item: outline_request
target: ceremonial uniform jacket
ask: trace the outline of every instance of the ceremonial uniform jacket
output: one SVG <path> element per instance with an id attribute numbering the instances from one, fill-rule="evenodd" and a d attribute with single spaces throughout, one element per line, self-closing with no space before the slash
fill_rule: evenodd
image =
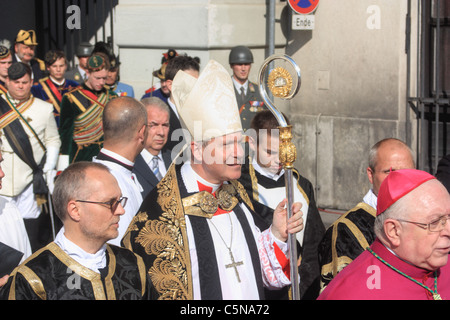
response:
<path id="1" fill-rule="evenodd" d="M 376 215 L 376 209 L 363 201 L 336 220 L 327 230 L 318 248 L 319 258 L 319 263 L 321 270 L 321 290 L 323 290 L 337 274 L 361 254 L 375 239 L 375 234 L 373 229 Z"/>
<path id="2" fill-rule="evenodd" d="M 421 268 L 415 266 L 399 258 L 390 251 L 377 239 L 370 246 L 371 250 L 380 258 L 378 258 L 367 249 L 334 278 L 320 295 L 318 300 L 433 300 L 433 296 L 429 291 L 405 276 L 395 271 L 385 263 L 387 263 L 408 276 L 434 290 L 435 282 L 434 272 Z M 450 299 L 450 264 L 448 263 L 436 271 L 437 279 L 437 290 L 441 298 L 444 300 Z"/>
<path id="3" fill-rule="evenodd" d="M 299 258 L 301 262 L 299 269 L 300 283 L 300 295 L 301 299 L 316 299 L 319 293 L 319 283 L 320 269 L 318 263 L 317 248 L 325 232 L 325 229 L 315 202 L 314 190 L 310 181 L 301 175 L 295 168 L 293 171 L 294 179 L 294 202 L 298 202 L 302 203 L 302 209 L 304 224 L 304 229 L 297 236 Z M 274 209 L 286 196 L 285 181 L 284 173 L 275 179 L 269 178 L 254 168 L 254 163 L 247 161 L 242 168 L 242 173 L 239 180 L 246 190 L 252 202 L 255 214 L 259 217 L 254 221 L 260 224 L 257 226 L 262 230 L 270 226 L 272 222 Z M 279 292 L 276 297 L 272 292 L 268 292 L 273 298 L 287 298 Z"/>
<path id="4" fill-rule="evenodd" d="M 102 147 L 103 141 L 103 135 L 102 120 L 103 110 L 107 102 L 117 95 L 113 92 L 104 88 L 101 92 L 96 92 L 90 89 L 86 85 L 82 85 L 67 93 L 63 97 L 61 105 L 60 128 L 59 130 L 62 144 L 61 150 L 61 154 L 65 155 L 69 155 L 69 163 L 80 161 L 92 161 L 92 158 L 97 155 Z"/>
<path id="5" fill-rule="evenodd" d="M 236 191 L 235 197 L 227 198 L 235 205 L 229 213 L 214 216 L 214 211 L 207 213 L 201 209 L 200 202 L 208 207 L 208 201 L 204 202 L 200 198 L 212 194 L 205 192 L 188 193 L 185 183 L 196 184 L 196 180 L 183 181 L 187 174 L 189 164 L 172 165 L 157 187 L 149 193 L 129 227 L 122 241 L 123 246 L 142 256 L 155 288 L 160 295 L 159 299 L 211 299 L 215 300 L 228 299 L 264 299 L 264 286 L 278 288 L 291 284 L 283 269 L 290 264 L 284 252 L 287 248 L 276 245 L 269 229 L 260 233 L 255 225 L 252 217 L 250 200 L 238 181 L 229 181 Z M 218 235 L 210 225 L 213 219 L 218 228 L 231 223 L 235 240 L 232 247 L 231 258 Z M 226 266 L 231 261 L 240 263 L 235 270 Z M 247 292 L 252 296 L 241 296 Z M 227 239 L 231 238 L 228 232 Z M 282 246 L 287 243 L 278 243 Z"/>
<path id="6" fill-rule="evenodd" d="M 142 96 L 141 100 L 145 98 L 152 97 L 157 97 L 167 103 L 169 96 L 165 95 L 162 91 L 161 88 L 155 90 L 152 88 L 150 88 L 150 89 L 146 91 L 144 95 Z"/>
<path id="7" fill-rule="evenodd" d="M 81 85 L 84 84 L 85 79 L 84 78 L 80 71 L 80 68 L 77 64 L 77 66 L 67 71 L 66 72 L 64 76 L 65 79 L 74 81 Z M 84 75 L 86 75 L 85 73 Z"/>
<path id="8" fill-rule="evenodd" d="M 110 87 L 110 91 L 111 90 L 116 93 L 116 95 L 120 97 L 122 96 L 126 96 L 134 98 L 134 90 L 132 86 L 124 83 L 122 82 L 117 82 L 115 85 Z"/>
<path id="9" fill-rule="evenodd" d="M 154 293 L 151 284 L 147 278 L 144 265 L 141 258 L 126 249 L 111 245 L 107 245 L 107 266 L 98 273 L 82 265 L 72 258 L 54 242 L 50 244 L 36 252 L 14 270 L 10 276 L 6 285 L 0 289 L 0 299 L 19 300 L 142 300 L 151 299 Z"/>
<path id="10" fill-rule="evenodd" d="M 5 88 L 5 84 L 4 82 L 0 80 L 0 94 L 6 94 L 7 90 L 8 91 L 6 87 Z"/>
<path id="11" fill-rule="evenodd" d="M 54 112 L 55 119 L 58 127 L 60 122 L 60 107 L 62 100 L 63 95 L 77 87 L 78 87 L 78 83 L 74 81 L 66 79 L 62 85 L 59 85 L 53 82 L 48 76 L 39 80 L 38 84 L 32 87 L 31 92 L 35 97 L 52 104 L 54 108 L 53 112 Z"/>
<path id="12" fill-rule="evenodd" d="M 55 119 L 53 113 L 53 106 L 50 104 L 34 97 L 30 96 L 29 100 L 21 104 L 18 109 L 22 116 L 18 118 L 28 137 L 32 148 L 34 159 L 37 164 L 41 163 L 45 154 L 44 148 L 54 148 L 59 149 L 61 144 Z M 33 169 L 23 161 L 20 158 L 13 150 L 7 139 L 2 138 L 3 143 L 1 149 L 4 161 L 1 165 L 5 175 L 2 181 L 2 188 L 0 191 L 0 195 L 11 197 L 19 195 L 33 180 Z M 5 127 L 11 119 L 8 117 L 17 114 L 12 111 L 1 118 L 1 136 L 4 137 L 4 133 Z M 18 106 L 16 101 L 9 97 L 9 101 L 17 108 Z M 2 95 L 3 99 L 8 100 L 7 95 Z M 43 142 L 43 147 L 39 143 Z M 25 123 L 25 119 L 28 124 Z"/>
<path id="13" fill-rule="evenodd" d="M 252 82 L 248 81 L 248 85 L 246 93 L 244 98 L 241 98 L 241 92 L 236 88 L 236 84 L 234 84 L 234 88 L 236 96 L 243 129 L 245 131 L 250 128 L 250 124 L 257 111 L 258 112 L 266 109 L 262 98 L 259 92 L 257 84 Z"/>

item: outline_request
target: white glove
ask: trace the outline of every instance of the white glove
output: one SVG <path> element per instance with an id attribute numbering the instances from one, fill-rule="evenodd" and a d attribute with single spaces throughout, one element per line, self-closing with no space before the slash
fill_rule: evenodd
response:
<path id="1" fill-rule="evenodd" d="M 43 168 L 43 172 L 46 173 L 55 168 L 58 160 L 59 152 L 59 148 L 52 147 L 48 147 L 50 148 L 47 148 L 47 154 L 46 163 L 45 163 Z"/>
<path id="2" fill-rule="evenodd" d="M 60 156 L 59 154 L 58 163 L 57 161 L 56 171 L 62 171 L 66 169 L 69 165 L 69 155 L 67 155 L 61 154 Z"/>

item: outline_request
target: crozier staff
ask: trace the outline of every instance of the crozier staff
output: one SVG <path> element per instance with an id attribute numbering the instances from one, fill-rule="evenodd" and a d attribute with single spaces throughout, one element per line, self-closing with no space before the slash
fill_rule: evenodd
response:
<path id="1" fill-rule="evenodd" d="M 210 61 L 198 79 L 183 71 L 178 72 L 173 82 L 173 94 L 178 111 L 185 127 L 193 139 L 189 146 L 189 159 L 180 164 L 175 160 L 162 180 L 147 196 L 123 239 L 124 245 L 143 257 L 146 267 L 159 294 L 161 299 L 264 299 L 263 287 L 279 288 L 290 285 L 289 277 L 285 272 L 289 262 L 286 256 L 288 233 L 297 233 L 304 227 L 299 203 L 293 205 L 294 215 L 287 222 L 284 200 L 275 209 L 272 227 L 261 232 L 255 225 L 253 209 L 249 198 L 241 184 L 237 181 L 241 173 L 243 133 L 232 82 L 226 70 L 215 61 Z M 201 137 L 194 135 L 200 129 Z"/>

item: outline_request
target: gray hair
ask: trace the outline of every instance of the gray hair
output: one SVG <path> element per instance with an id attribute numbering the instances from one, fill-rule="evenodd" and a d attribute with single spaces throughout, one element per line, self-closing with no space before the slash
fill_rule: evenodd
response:
<path id="1" fill-rule="evenodd" d="M 158 108 L 159 110 L 167 112 L 169 116 L 169 120 L 170 118 L 170 112 L 169 107 L 164 101 L 157 97 L 149 97 L 142 99 L 141 102 L 145 107 L 149 107 L 150 106 Z"/>

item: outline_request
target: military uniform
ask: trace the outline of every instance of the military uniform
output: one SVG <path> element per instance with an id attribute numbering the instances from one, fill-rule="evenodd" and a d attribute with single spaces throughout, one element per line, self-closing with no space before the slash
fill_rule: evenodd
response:
<path id="1" fill-rule="evenodd" d="M 78 66 L 76 66 L 76 67 L 66 72 L 64 77 L 68 80 L 74 81 L 80 84 L 83 84 L 87 76 L 84 70 L 83 70 Z"/>
<path id="2" fill-rule="evenodd" d="M 245 130 L 249 130 L 251 121 L 256 113 L 260 111 L 265 110 L 266 108 L 259 92 L 257 84 L 247 81 L 247 88 L 246 93 L 243 97 L 240 92 L 240 86 L 238 91 L 235 80 L 233 82 L 236 96 L 243 128 Z"/>
<path id="3" fill-rule="evenodd" d="M 65 94 L 61 104 L 60 131 L 60 135 L 62 144 L 61 153 L 61 167 L 66 167 L 68 164 L 79 161 L 92 161 L 93 157 L 98 155 L 103 145 L 103 134 L 102 119 L 104 107 L 113 98 L 118 96 L 115 93 L 104 86 L 100 91 L 96 91 L 87 86 L 85 82 L 84 84 Z M 100 53 L 94 53 L 89 59 L 87 64 L 91 74 L 103 70 L 109 70 L 110 64 L 107 56 Z"/>
<path id="4" fill-rule="evenodd" d="M 0 132 L 3 142 L 1 149 L 4 161 L 3 166 L 5 174 L 0 195 L 5 196 L 17 206 L 23 217 L 33 251 L 48 243 L 50 239 L 50 229 L 42 229 L 46 226 L 50 228 L 50 223 L 43 222 L 49 217 L 41 213 L 42 209 L 41 205 L 45 203 L 49 192 L 44 176 L 55 168 L 61 144 L 55 119 L 53 115 L 53 109 L 52 105 L 30 95 L 28 99 L 24 101 L 15 100 L 8 92 L 0 97 Z M 8 70 L 8 77 L 13 80 L 20 79 L 26 74 L 26 65 L 22 63 L 13 63 Z"/>
<path id="5" fill-rule="evenodd" d="M 78 87 L 78 83 L 74 81 L 70 80 L 65 80 L 63 84 L 58 84 L 52 81 L 50 77 L 46 77 L 41 79 L 40 79 L 38 84 L 33 86 L 31 90 L 32 93 L 35 97 L 50 103 L 53 105 L 54 109 L 53 111 L 58 128 L 59 127 L 60 113 L 60 107 L 64 94 Z"/>
<path id="6" fill-rule="evenodd" d="M 6 47 L 2 45 L 0 45 L 0 60 L 2 60 L 8 58 L 11 54 L 10 50 Z M 5 82 L 0 79 L 0 93 L 6 93 L 7 91 L 7 89 L 5 85 Z"/>
<path id="7" fill-rule="evenodd" d="M 35 57 L 31 60 L 29 64 L 31 68 L 32 72 L 32 76 L 33 84 L 37 84 L 40 79 L 46 75 L 46 67 L 44 61 Z M 31 46 L 35 46 L 39 43 L 36 42 L 36 35 L 34 30 L 30 30 L 26 31 L 24 30 L 20 30 L 16 38 L 15 44 L 21 43 L 25 45 Z M 12 57 L 14 62 L 21 62 L 20 58 L 15 53 Z"/>
<path id="8" fill-rule="evenodd" d="M 78 65 L 77 66 L 69 70 L 67 70 L 64 76 L 65 79 L 74 81 L 81 85 L 87 78 L 86 72 Z M 76 50 L 76 55 L 78 58 L 85 57 L 89 57 L 92 53 L 94 46 L 91 44 L 87 42 L 81 42 L 78 46 Z"/>
<path id="9" fill-rule="evenodd" d="M 245 132 L 250 128 L 251 121 L 257 112 L 264 110 L 265 108 L 263 100 L 260 95 L 257 84 L 251 82 L 247 79 L 244 85 L 238 82 L 233 74 L 232 78 L 240 116 L 242 122 L 242 126 Z M 244 46 L 236 46 L 230 51 L 229 58 L 229 62 L 230 66 L 236 65 L 251 64 L 254 62 L 253 55 L 250 49 Z"/>
<path id="10" fill-rule="evenodd" d="M 91 161 L 94 156 L 98 155 L 103 143 L 103 137 L 102 120 L 103 110 L 107 102 L 116 96 L 115 93 L 105 88 L 99 92 L 95 92 L 84 84 L 63 95 L 61 106 L 60 134 L 62 145 L 61 154 L 69 156 L 69 163 L 80 161 Z"/>

